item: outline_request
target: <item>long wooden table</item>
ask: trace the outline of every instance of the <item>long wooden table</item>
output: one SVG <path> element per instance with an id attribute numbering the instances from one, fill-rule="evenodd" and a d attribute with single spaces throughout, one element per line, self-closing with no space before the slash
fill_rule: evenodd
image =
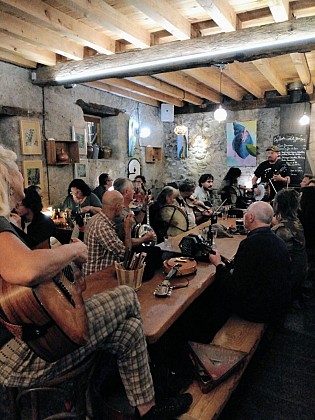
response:
<path id="1" fill-rule="evenodd" d="M 173 290 L 171 297 L 161 298 L 157 298 L 153 293 L 155 289 L 163 280 L 165 276 L 160 269 L 151 280 L 144 282 L 137 293 L 139 301 L 141 305 L 141 312 L 144 325 L 144 330 L 148 343 L 152 343 L 156 342 L 185 310 L 214 280 L 215 267 L 209 263 L 203 262 L 197 262 L 197 273 L 185 277 L 190 281 L 188 287 Z M 94 273 L 86 278 L 87 287 L 83 295 L 86 299 L 97 293 L 114 288 L 118 285 L 114 267 L 112 266 L 98 272 Z M 236 251 L 240 242 L 245 237 L 237 235 L 232 238 L 216 238 L 217 249 L 227 258 L 232 258 Z M 199 233 L 200 229 L 209 225 L 208 221 L 191 230 L 172 238 L 171 239 L 171 250 L 175 252 L 180 252 L 178 245 L 182 238 L 190 233 Z M 165 249 L 164 244 L 160 244 L 161 249 Z M 177 282 L 178 278 L 170 281 Z M 171 251 L 168 247 L 166 251 Z"/>

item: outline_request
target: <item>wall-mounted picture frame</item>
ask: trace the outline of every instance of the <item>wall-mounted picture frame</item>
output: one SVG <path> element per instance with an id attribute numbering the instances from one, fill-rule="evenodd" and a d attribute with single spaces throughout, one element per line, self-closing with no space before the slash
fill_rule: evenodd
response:
<path id="1" fill-rule="evenodd" d="M 85 127 L 82 127 L 72 126 L 72 139 L 73 141 L 77 141 L 79 145 L 79 154 L 82 155 L 87 155 L 87 131 Z"/>
<path id="2" fill-rule="evenodd" d="M 31 185 L 36 185 L 40 187 L 43 192 L 44 188 L 44 181 L 43 164 L 41 160 L 25 160 L 23 161 L 22 162 L 22 168 L 24 180 L 24 184 L 25 188 L 29 187 Z"/>
<path id="3" fill-rule="evenodd" d="M 27 155 L 38 155 L 42 154 L 42 141 L 41 136 L 40 125 L 39 121 L 35 120 L 20 120 L 20 130 L 21 146 L 22 154 Z"/>
<path id="4" fill-rule="evenodd" d="M 75 163 L 75 178 L 79 178 L 84 180 L 84 181 L 88 183 L 89 169 L 88 163 L 88 159 L 80 159 L 80 161 L 79 163 Z"/>

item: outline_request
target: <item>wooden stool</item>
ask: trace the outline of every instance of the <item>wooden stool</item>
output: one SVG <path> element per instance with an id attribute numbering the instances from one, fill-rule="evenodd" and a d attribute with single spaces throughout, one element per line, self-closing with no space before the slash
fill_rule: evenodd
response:
<path id="1" fill-rule="evenodd" d="M 31 416 L 31 420 L 49 420 L 71 418 L 86 420 L 87 416 L 92 417 L 92 412 L 89 391 L 90 380 L 92 376 L 94 369 L 98 359 L 97 353 L 94 353 L 78 365 L 71 370 L 49 381 L 45 382 L 38 386 L 26 388 L 10 387 L 6 387 L 9 396 L 11 420 L 21 420 L 21 399 L 25 396 L 30 396 Z M 74 401 L 75 413 L 66 411 L 57 413 L 44 418 L 41 415 L 39 392 L 57 392 L 62 393 L 62 388 L 57 386 L 69 381 L 73 382 Z"/>

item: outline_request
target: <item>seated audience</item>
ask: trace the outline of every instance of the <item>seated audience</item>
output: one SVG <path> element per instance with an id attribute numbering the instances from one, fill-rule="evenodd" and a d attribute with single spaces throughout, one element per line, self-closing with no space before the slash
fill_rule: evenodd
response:
<path id="1" fill-rule="evenodd" d="M 23 230 L 29 237 L 31 241 L 33 241 L 34 246 L 41 245 L 49 247 L 49 241 L 50 237 L 56 237 L 56 227 L 52 219 L 41 212 L 43 206 L 41 198 L 36 190 L 28 188 L 23 191 L 25 195 L 21 202 L 17 203 L 15 209 L 16 215 L 11 214 L 11 218 L 15 218 L 17 222 L 17 226 Z M 17 214 L 18 218 L 16 218 Z"/>
<path id="2" fill-rule="evenodd" d="M 192 401 L 191 394 L 180 395 L 155 406 L 155 393 L 149 364 L 138 299 L 134 291 L 130 287 L 122 286 L 110 291 L 96 294 L 85 302 L 90 334 L 85 345 L 75 350 L 52 363 L 48 362 L 37 356 L 25 342 L 15 336 L 1 323 L 0 328 L 0 365 L 1 385 L 9 387 L 33 387 L 71 370 L 96 351 L 109 352 L 116 356 L 119 371 L 130 405 L 136 407 L 138 416 L 145 420 L 170 419 L 175 418 L 187 411 Z M 1 198 L 0 215 L 0 277 L 6 282 L 14 285 L 31 287 L 49 281 L 71 262 L 80 266 L 87 261 L 87 249 L 83 242 L 76 239 L 71 243 L 52 249 L 30 250 L 18 236 L 9 223 L 9 212 L 24 199 L 23 179 L 16 164 L 16 154 L 0 145 L 0 194 Z"/>
<path id="3" fill-rule="evenodd" d="M 182 210 L 180 208 L 178 201 L 179 194 L 179 190 L 174 188 L 171 186 L 165 186 L 159 194 L 156 200 L 150 207 L 150 222 L 157 236 L 157 243 L 163 242 L 165 236 L 171 236 L 168 232 L 169 228 L 172 227 L 177 228 L 179 222 L 176 217 L 175 213 L 177 208 L 179 208 L 180 215 L 184 218 L 185 224 L 186 227 L 184 231 L 188 230 L 188 223 L 187 214 Z M 167 212 L 165 219 L 162 209 L 166 206 L 170 206 L 171 215 Z M 177 230 L 177 234 L 182 232 L 182 227 L 179 227 L 179 230 Z"/>
<path id="4" fill-rule="evenodd" d="M 301 188 L 305 188 L 304 187 L 308 186 L 309 183 L 312 178 L 313 178 L 315 177 L 311 174 L 304 174 L 303 178 L 300 183 Z"/>
<path id="5" fill-rule="evenodd" d="M 273 210 L 269 203 L 260 201 L 251 204 L 244 216 L 244 225 L 249 232 L 247 237 L 240 244 L 234 259 L 234 270 L 224 264 L 218 251 L 213 255 L 209 254 L 209 260 L 216 268 L 215 280 L 201 296 L 195 300 L 171 329 L 170 335 L 175 334 L 177 341 L 181 338 L 200 342 L 209 343 L 230 316 L 234 313 L 247 320 L 260 323 L 270 323 L 277 322 L 287 310 L 291 295 L 291 291 L 288 284 L 290 261 L 289 253 L 284 242 L 272 232 L 270 226 L 273 215 Z"/>
<path id="6" fill-rule="evenodd" d="M 231 167 L 228 171 L 223 180 L 219 189 L 219 193 L 221 196 L 221 200 L 227 200 L 225 204 L 232 204 L 239 208 L 247 208 L 244 198 L 243 198 L 246 187 L 239 184 L 239 178 L 242 173 L 240 169 L 236 167 Z"/>
<path id="7" fill-rule="evenodd" d="M 42 190 L 40 186 L 38 185 L 31 185 L 27 187 L 29 188 L 27 189 L 31 190 L 35 190 L 40 196 L 41 198 L 42 196 Z"/>
<path id="8" fill-rule="evenodd" d="M 198 183 L 199 184 L 196 188 L 194 194 L 195 198 L 202 202 L 203 203 L 207 206 L 212 207 L 213 205 L 213 201 L 212 190 L 214 178 L 211 174 L 204 174 L 200 176 Z"/>
<path id="9" fill-rule="evenodd" d="M 305 246 L 305 238 L 302 224 L 298 218 L 299 198 L 299 194 L 294 190 L 283 190 L 278 191 L 274 199 L 273 206 L 275 214 L 276 223 L 271 230 L 285 242 L 291 259 L 290 272 L 290 281 L 289 286 L 292 290 L 292 298 L 299 301 L 299 303 L 303 303 L 301 288 L 306 279 L 307 267 L 307 256 Z"/>
<path id="10" fill-rule="evenodd" d="M 98 213 L 101 211 L 102 204 L 98 197 L 93 193 L 88 185 L 81 179 L 73 179 L 69 185 L 68 190 L 68 195 L 64 201 L 62 207 L 63 211 L 64 210 L 70 209 L 72 215 L 82 214 L 88 213 L 91 215 Z"/>
<path id="11" fill-rule="evenodd" d="M 107 191 L 103 196 L 103 202 L 102 211 L 93 217 L 87 225 L 85 230 L 84 241 L 88 249 L 88 258 L 87 262 L 83 267 L 83 274 L 88 275 L 101 270 L 111 265 L 116 261 L 122 261 L 124 257 L 126 250 L 131 248 L 131 228 L 133 221 L 133 217 L 132 213 L 128 213 L 124 219 L 122 225 L 124 232 L 124 242 L 121 241 L 116 233 L 114 219 L 120 215 L 124 208 L 124 200 L 122 194 L 117 191 Z"/>
<path id="12" fill-rule="evenodd" d="M 122 222 L 126 215 L 131 212 L 134 217 L 132 228 L 132 232 L 134 232 L 137 224 L 142 224 L 145 219 L 146 213 L 146 208 L 142 206 L 142 207 L 136 216 L 129 207 L 132 201 L 134 193 L 133 183 L 127 178 L 117 178 L 114 182 L 114 189 L 122 194 L 124 201 L 124 208 L 120 216 L 115 218 L 115 222 L 118 233 L 119 238 L 124 241 L 124 235 L 123 226 Z M 144 243 L 155 241 L 156 235 L 153 229 L 150 231 L 146 232 L 143 236 L 139 237 L 132 237 L 132 246 L 135 247 L 140 245 Z"/>
<path id="13" fill-rule="evenodd" d="M 134 193 L 133 200 L 135 204 L 138 204 L 142 205 L 146 200 L 146 192 L 147 194 L 146 185 L 146 181 L 145 177 L 141 175 L 137 175 L 134 180 Z"/>
<path id="14" fill-rule="evenodd" d="M 93 191 L 93 192 L 99 199 L 102 203 L 102 197 L 104 193 L 104 192 L 108 191 L 109 188 L 112 187 L 113 181 L 109 174 L 107 173 L 101 173 L 98 178 L 99 184 Z"/>

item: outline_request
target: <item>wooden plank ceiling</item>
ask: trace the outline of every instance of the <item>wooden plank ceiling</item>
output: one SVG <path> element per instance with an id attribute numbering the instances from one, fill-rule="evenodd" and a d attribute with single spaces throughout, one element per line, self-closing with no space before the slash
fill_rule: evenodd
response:
<path id="1" fill-rule="evenodd" d="M 144 57 L 152 51 L 151 47 L 159 45 L 162 52 L 168 48 L 171 52 L 173 45 L 186 47 L 187 41 L 205 37 L 214 42 L 243 33 L 249 33 L 264 25 L 281 25 L 284 21 L 297 22 L 301 19 L 315 17 L 315 0 L 105 0 L 0 0 L 0 60 L 31 69 L 36 69 L 46 66 L 56 69 L 66 63 L 74 68 L 82 60 L 100 59 L 100 55 L 110 57 L 127 58 L 131 51 L 142 51 Z M 308 48 L 298 43 L 295 50 L 291 48 L 289 53 L 279 55 L 267 54 L 263 57 L 241 62 L 236 58 L 227 63 L 201 67 L 182 66 L 181 70 L 154 73 L 141 71 L 138 75 L 117 78 L 113 77 L 82 81 L 92 87 L 158 107 L 163 103 L 173 104 L 178 111 L 186 109 L 205 109 L 223 102 L 231 108 L 240 109 L 250 102 L 255 106 L 268 106 L 267 98 L 289 99 L 288 85 L 294 82 L 300 82 L 303 90 L 303 100 L 314 100 L 315 65 L 315 48 L 313 44 Z M 240 43 L 238 55 L 243 51 Z"/>

